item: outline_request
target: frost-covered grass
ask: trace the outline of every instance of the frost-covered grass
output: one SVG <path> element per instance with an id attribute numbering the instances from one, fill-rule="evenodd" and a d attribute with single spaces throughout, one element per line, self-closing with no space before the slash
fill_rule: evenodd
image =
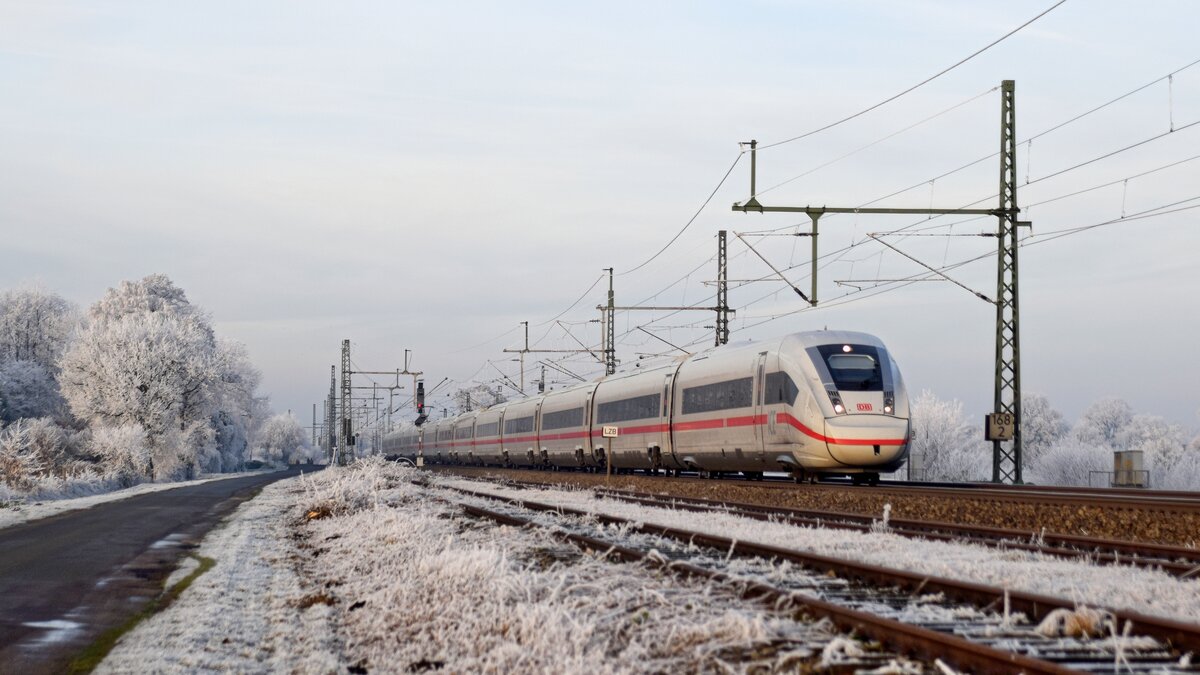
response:
<path id="1" fill-rule="evenodd" d="M 938 576 L 972 581 L 1009 589 L 1048 594 L 1081 604 L 1126 609 L 1196 622 L 1200 620 L 1200 580 L 1181 580 L 1162 572 L 1119 565 L 1097 565 L 1082 561 L 1061 559 L 1028 552 L 948 542 L 916 540 L 888 533 L 882 528 L 866 533 L 763 522 L 721 513 L 694 513 L 600 499 L 587 490 L 512 488 L 495 484 L 448 477 L 434 479 L 435 484 L 462 487 L 487 493 L 563 506 L 593 513 L 603 513 L 642 522 L 689 529 L 743 541 L 752 541 Z"/>
<path id="2" fill-rule="evenodd" d="M 303 478 L 274 483 L 240 509 L 225 527 L 206 540 L 199 554 L 216 558 L 218 563 L 170 608 L 126 637 L 103 665 L 101 672 L 210 669 L 242 671 L 329 671 L 407 672 L 436 668 L 449 672 L 787 672 L 815 664 L 834 635 L 824 624 L 810 624 L 739 599 L 727 588 L 689 582 L 634 564 L 619 563 L 563 543 L 541 530 L 516 529 L 466 517 L 460 508 L 436 498 L 451 492 L 415 483 L 428 475 L 381 462 L 365 462 L 348 469 L 332 468 Z"/>
<path id="3" fill-rule="evenodd" d="M 311 568 L 341 606 L 349 606 L 340 623 L 345 633 L 347 657 L 372 669 L 403 670 L 439 664 L 451 672 L 679 672 L 744 668 L 753 663 L 775 670 L 813 657 L 829 636 L 825 631 L 746 604 L 724 589 L 681 582 L 638 565 L 622 564 L 587 555 L 547 537 L 546 532 L 515 529 L 464 518 L 457 507 L 430 499 L 426 488 L 410 482 L 416 471 L 369 464 L 357 472 L 334 472 L 307 477 L 309 513 L 331 514 L 308 523 L 309 542 L 320 552 Z"/>
<path id="4" fill-rule="evenodd" d="M 40 496 L 0 494 L 0 529 L 66 512 L 88 508 L 101 503 L 125 499 L 143 494 L 219 480 L 241 477 L 255 473 L 275 471 L 271 469 L 267 471 L 217 474 L 190 481 L 163 483 L 145 483 L 122 489 L 117 481 L 92 481 L 71 485 L 60 490 L 47 491 Z"/>

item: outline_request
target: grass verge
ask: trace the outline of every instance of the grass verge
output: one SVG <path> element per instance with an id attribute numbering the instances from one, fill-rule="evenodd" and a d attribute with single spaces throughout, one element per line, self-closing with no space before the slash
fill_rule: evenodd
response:
<path id="1" fill-rule="evenodd" d="M 102 634 L 94 641 L 70 663 L 67 672 L 74 674 L 90 673 L 107 655 L 121 637 L 150 616 L 170 606 L 195 580 L 214 566 L 216 560 L 195 554 L 188 555 L 198 561 L 199 565 L 194 571 L 152 600 L 140 611 L 120 625 L 110 629 Z"/>

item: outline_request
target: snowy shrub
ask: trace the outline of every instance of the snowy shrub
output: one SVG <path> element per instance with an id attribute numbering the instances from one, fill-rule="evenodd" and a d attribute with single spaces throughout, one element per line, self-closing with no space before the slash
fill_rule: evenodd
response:
<path id="1" fill-rule="evenodd" d="M 82 459 L 78 434 L 60 426 L 50 418 L 19 420 L 5 428 L 0 434 L 0 480 L 16 489 L 29 490 L 40 480 L 49 477 L 66 478 L 90 472 L 90 467 Z"/>
<path id="2" fill-rule="evenodd" d="M 0 430 L 0 482 L 12 489 L 22 491 L 30 489 L 35 483 L 38 476 L 47 468 L 30 446 L 30 428 L 27 420 L 20 420 Z"/>
<path id="3" fill-rule="evenodd" d="M 941 401 L 930 390 L 925 390 L 911 401 L 913 431 L 910 452 L 916 455 L 925 468 L 925 480 L 971 481 L 988 480 L 991 472 L 991 453 L 979 437 L 976 428 L 964 421 L 961 401 Z"/>
<path id="4" fill-rule="evenodd" d="M 216 452 L 213 441 L 214 431 L 206 421 L 188 423 L 183 429 L 171 428 L 151 440 L 152 478 L 157 481 L 190 480 L 196 478 L 201 469 L 201 460 L 211 461 Z"/>
<path id="5" fill-rule="evenodd" d="M 59 426 L 51 418 L 28 419 L 28 446 L 31 453 L 37 456 L 41 464 L 45 467 L 43 472 L 47 474 L 60 474 L 70 459 L 67 453 L 66 441 L 67 435 L 63 428 Z"/>
<path id="6" fill-rule="evenodd" d="M 90 450 L 99 458 L 103 473 L 117 480 L 124 486 L 132 485 L 151 476 L 152 468 L 152 458 L 144 429 L 133 424 L 118 426 L 95 426 L 92 430 Z"/>
<path id="7" fill-rule="evenodd" d="M 1200 490 L 1200 448 L 1188 448 L 1170 467 L 1160 466 L 1157 459 L 1147 463 L 1146 468 L 1150 470 L 1151 474 L 1152 487 L 1157 489 L 1174 490 Z"/>
<path id="8" fill-rule="evenodd" d="M 1092 471 L 1111 472 L 1113 465 L 1113 454 L 1111 449 L 1105 446 L 1083 441 L 1072 437 L 1063 440 L 1040 455 L 1036 461 L 1029 464 L 1025 473 L 1027 480 L 1037 484 L 1072 486 L 1088 486 Z M 1107 486 L 1108 476 L 1103 476 L 1101 486 Z"/>

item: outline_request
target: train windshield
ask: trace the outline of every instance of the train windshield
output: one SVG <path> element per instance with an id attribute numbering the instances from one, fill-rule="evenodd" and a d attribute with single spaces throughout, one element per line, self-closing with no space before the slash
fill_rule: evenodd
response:
<path id="1" fill-rule="evenodd" d="M 880 355 L 876 347 L 864 345 L 836 344 L 834 345 L 822 345 L 817 348 L 833 380 L 835 387 L 841 391 L 883 391 L 884 381 Z"/>

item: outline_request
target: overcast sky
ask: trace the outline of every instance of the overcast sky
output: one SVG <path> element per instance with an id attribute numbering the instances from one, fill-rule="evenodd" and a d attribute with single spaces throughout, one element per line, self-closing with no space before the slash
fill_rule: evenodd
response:
<path id="1" fill-rule="evenodd" d="M 614 266 L 618 304 L 711 305 L 716 230 L 794 232 L 795 216 L 733 214 L 730 205 L 749 196 L 748 158 L 744 157 L 695 222 L 663 255 L 631 274 L 684 226 L 752 137 L 765 144 L 795 137 L 878 103 L 959 61 L 1052 5 L 1054 0 L 795 2 L 78 2 L 0 1 L 0 224 L 6 237 L 0 287 L 36 280 L 85 307 L 121 280 L 164 272 L 213 314 L 220 334 L 247 343 L 276 407 L 307 416 L 325 395 L 342 338 L 351 338 L 360 370 L 400 368 L 406 347 L 429 383 L 519 377 L 506 348 L 520 347 L 524 319 L 538 348 L 577 347 L 553 319 Z M 1026 139 L 1199 60 L 1200 5 L 1193 1 L 1113 2 L 1070 0 L 1023 31 L 924 87 L 835 129 L 759 152 L 759 190 L 763 204 L 859 206 L 914 185 L 874 206 L 993 206 L 999 180 L 997 158 L 931 181 L 999 150 L 999 81 L 1015 79 L 1021 201 L 1034 232 L 1020 258 L 1024 389 L 1043 393 L 1071 419 L 1099 397 L 1122 396 L 1138 410 L 1196 427 L 1200 209 L 1107 225 L 1052 241 L 1054 231 L 1101 223 L 1194 198 L 1172 208 L 1200 205 L 1200 158 L 1200 107 L 1200 64 L 1028 143 Z M 995 309 L 944 280 L 874 288 L 878 279 L 907 278 L 923 268 L 865 236 L 902 227 L 932 235 L 994 232 L 994 219 L 863 216 L 830 216 L 822 221 L 819 307 L 808 310 L 781 282 L 763 281 L 732 289 L 735 341 L 824 327 L 869 331 L 890 345 L 911 388 L 961 399 L 972 417 L 991 408 Z M 711 313 L 630 312 L 617 317 L 621 361 L 671 349 L 637 327 L 690 350 L 711 342 Z M 947 274 L 971 289 L 995 295 L 994 238 L 925 236 L 887 239 L 908 254 L 936 267 L 993 253 Z M 753 238 L 758 249 L 807 292 L 809 239 Z M 595 346 L 603 282 L 560 318 L 579 340 Z M 770 271 L 731 235 L 730 278 L 757 279 Z M 585 377 L 602 368 L 584 355 L 561 363 Z M 1157 139 L 1061 174 L 1052 174 L 1160 135 Z M 530 355 L 526 380 L 532 381 L 541 355 Z"/>

